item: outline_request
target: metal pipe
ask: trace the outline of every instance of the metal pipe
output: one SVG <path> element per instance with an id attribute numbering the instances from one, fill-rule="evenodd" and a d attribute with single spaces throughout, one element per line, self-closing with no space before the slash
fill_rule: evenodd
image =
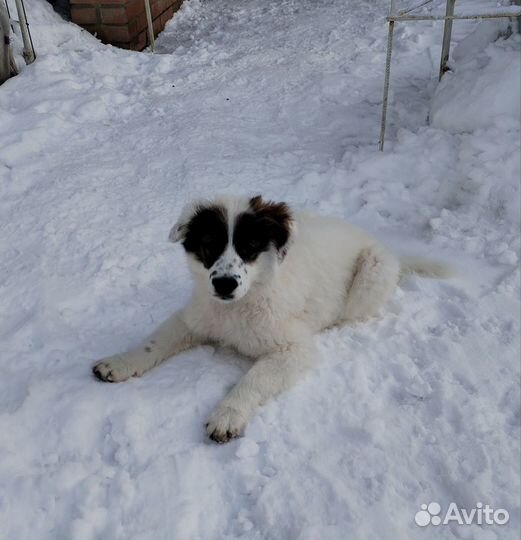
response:
<path id="1" fill-rule="evenodd" d="M 390 20 L 388 30 L 387 50 L 384 83 L 384 90 L 381 122 L 379 146 L 379 150 L 383 152 L 386 126 L 386 121 L 388 102 L 388 98 L 390 79 L 390 75 L 392 52 L 394 25 L 394 20 Z"/>
<path id="2" fill-rule="evenodd" d="M 447 17 L 454 17 L 454 12 L 455 4 L 456 0 L 447 0 L 446 9 L 446 16 L 444 26 L 444 30 L 441 56 L 439 74 L 439 79 L 440 81 L 443 75 L 448 69 L 447 64 L 449 59 L 450 51 L 451 36 L 452 30 L 453 20 Z"/>
<path id="3" fill-rule="evenodd" d="M 150 0 L 144 0 L 148 31 L 149 40 L 150 44 L 151 51 L 154 52 L 155 48 L 154 32 L 153 28 L 153 24 L 150 5 Z"/>
<path id="4" fill-rule="evenodd" d="M 450 16 L 438 15 L 403 15 L 405 16 L 397 15 L 391 15 L 387 17 L 387 21 L 426 21 L 449 20 L 451 21 L 456 20 L 468 20 L 485 19 L 508 18 L 512 18 L 521 17 L 521 10 L 512 10 L 511 12 L 495 13 L 486 14 L 488 13 L 469 15 L 454 15 Z"/>
<path id="5" fill-rule="evenodd" d="M 15 0 L 22 36 L 23 44 L 23 56 L 25 60 L 26 64 L 31 64 L 35 59 L 35 53 L 32 44 L 31 40 L 27 21 L 24 8 L 21 0 Z"/>
<path id="6" fill-rule="evenodd" d="M 521 6 L 521 0 L 511 0 L 511 4 L 519 6 Z M 518 33 L 521 33 L 521 18 L 519 18 L 518 21 Z"/>

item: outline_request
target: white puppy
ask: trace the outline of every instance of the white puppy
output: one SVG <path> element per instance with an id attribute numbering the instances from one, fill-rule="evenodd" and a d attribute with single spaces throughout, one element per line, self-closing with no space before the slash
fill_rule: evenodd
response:
<path id="1" fill-rule="evenodd" d="M 367 234 L 338 219 L 321 217 L 308 213 L 293 213 L 286 204 L 265 201 L 261 198 L 224 197 L 211 201 L 196 202 L 187 207 L 170 233 L 170 241 L 183 243 L 195 284 L 190 303 L 163 323 L 142 345 L 125 353 L 104 359 L 93 367 L 94 374 L 103 381 L 117 382 L 141 375 L 166 359 L 188 348 L 207 342 L 215 342 L 232 347 L 257 361 L 210 415 L 206 427 L 209 437 L 223 443 L 239 435 L 258 406 L 289 387 L 318 359 L 312 335 L 332 325 L 364 320 L 375 315 L 393 293 L 402 272 L 413 272 L 443 278 L 447 272 L 445 267 L 436 263 L 412 259 L 400 260 Z"/>

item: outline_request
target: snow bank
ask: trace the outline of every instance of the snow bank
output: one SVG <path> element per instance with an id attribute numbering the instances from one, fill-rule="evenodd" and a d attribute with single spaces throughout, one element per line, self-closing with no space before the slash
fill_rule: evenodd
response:
<path id="1" fill-rule="evenodd" d="M 484 20 L 476 29 L 454 49 L 454 61 L 451 65 L 451 70 L 444 75 L 432 99 L 430 116 L 432 125 L 453 132 L 471 132 L 480 128 L 486 128 L 495 123 L 520 119 L 521 111 L 521 57 L 519 53 L 520 34 L 515 34 L 506 39 L 501 33 L 507 31 L 504 24 Z"/>
<path id="2" fill-rule="evenodd" d="M 53 9 L 50 3 L 45 0 L 25 0 L 24 3 L 31 36 L 37 56 L 58 55 L 67 50 L 73 50 L 92 49 L 98 46 L 102 48 L 101 42 L 88 32 L 77 25 L 62 19 Z M 23 49 L 23 43 L 19 26 L 15 0 L 6 0 L 15 26 L 15 31 L 12 37 L 15 60 L 19 71 L 23 71 L 26 66 L 22 53 Z"/>

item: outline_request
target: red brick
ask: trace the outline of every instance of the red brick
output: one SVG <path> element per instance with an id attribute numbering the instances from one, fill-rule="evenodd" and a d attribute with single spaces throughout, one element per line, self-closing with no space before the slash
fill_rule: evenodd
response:
<path id="1" fill-rule="evenodd" d="M 166 24 L 172 17 L 174 13 L 174 11 L 173 7 L 169 7 L 168 9 L 161 14 L 160 19 L 163 30 Z"/>
<path id="2" fill-rule="evenodd" d="M 128 20 L 132 19 L 136 16 L 145 12 L 144 0 L 130 0 L 126 6 L 126 9 Z"/>
<path id="3" fill-rule="evenodd" d="M 151 8 L 152 16 L 153 20 L 159 17 L 166 7 L 163 0 L 156 0 L 151 4 Z"/>
<path id="4" fill-rule="evenodd" d="M 88 24 L 82 24 L 82 28 L 83 28 L 89 32 L 94 35 L 97 32 L 98 26 L 97 24 L 92 24 L 94 25 Z M 99 38 L 99 35 L 98 36 Z"/>
<path id="5" fill-rule="evenodd" d="M 129 42 L 114 42 L 110 44 L 121 49 L 128 49 L 126 50 L 132 49 L 131 43 Z"/>
<path id="6" fill-rule="evenodd" d="M 137 16 L 134 20 L 136 25 L 136 28 L 138 32 L 143 30 L 147 28 L 147 23 L 146 14 L 143 12 Z"/>
<path id="7" fill-rule="evenodd" d="M 103 35 L 103 40 L 111 43 L 114 42 L 128 42 L 134 37 L 129 30 L 129 27 L 125 25 L 117 26 L 113 26 L 103 25 L 101 28 Z"/>
<path id="8" fill-rule="evenodd" d="M 147 45 L 148 44 L 148 40 L 146 31 L 144 31 L 139 34 L 134 42 L 132 47 L 134 50 L 138 50 L 140 51 L 144 49 Z"/>
<path id="9" fill-rule="evenodd" d="M 72 21 L 79 23 L 90 32 L 97 35 L 102 41 L 124 48 L 141 51 L 148 45 L 147 24 L 145 10 L 145 0 L 71 0 Z M 182 0 L 150 0 L 152 14 L 154 35 L 156 35 L 164 29 L 165 25 L 182 4 Z"/>
<path id="10" fill-rule="evenodd" d="M 97 15 L 97 10 L 95 6 L 81 6 L 71 5 L 71 20 L 75 23 L 80 25 L 91 24 L 96 24 L 98 20 Z"/>
<path id="11" fill-rule="evenodd" d="M 92 27 L 92 26 L 87 27 L 85 26 L 84 28 L 94 35 L 103 42 L 105 43 L 109 42 L 105 39 L 105 35 L 104 28 L 101 26 L 95 25 L 97 26 Z"/>
<path id="12" fill-rule="evenodd" d="M 146 47 L 147 43 L 146 33 L 142 32 L 129 41 L 121 42 L 114 42 L 113 44 L 118 47 L 132 50 L 141 51 Z"/>
<path id="13" fill-rule="evenodd" d="M 162 30 L 161 21 L 159 17 L 157 17 L 157 18 L 153 20 L 153 27 L 154 35 L 156 36 Z"/>
<path id="14" fill-rule="evenodd" d="M 174 11 L 175 12 L 179 10 L 182 4 L 183 0 L 167 0 L 167 5 L 172 7 Z"/>
<path id="15" fill-rule="evenodd" d="M 124 6 L 118 7 L 109 7 L 103 6 L 101 10 L 101 22 L 105 24 L 124 24 L 128 23 L 128 19 L 126 10 Z"/>

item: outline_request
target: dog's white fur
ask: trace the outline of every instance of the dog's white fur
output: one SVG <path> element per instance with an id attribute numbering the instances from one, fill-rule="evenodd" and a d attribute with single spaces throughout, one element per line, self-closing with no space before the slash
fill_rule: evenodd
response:
<path id="1" fill-rule="evenodd" d="M 400 260 L 372 237 L 339 219 L 322 217 L 306 212 L 295 214 L 287 252 L 282 261 L 275 249 L 270 249 L 250 268 L 248 281 L 236 301 L 225 303 L 214 298 L 209 289 L 208 271 L 192 257 L 188 257 L 195 284 L 192 299 L 188 305 L 165 321 L 142 345 L 131 351 L 102 360 L 94 367 L 104 380 L 116 382 L 140 375 L 177 353 L 205 342 L 214 342 L 233 347 L 241 353 L 256 360 L 252 367 L 210 415 L 206 425 L 208 434 L 215 440 L 222 442 L 239 435 L 258 406 L 293 385 L 298 378 L 315 364 L 318 357 L 312 335 L 333 325 L 365 320 L 375 315 L 391 296 L 402 272 L 416 272 L 444 278 L 447 269 L 440 264 L 418 259 L 408 259 L 401 267 Z M 248 198 L 225 198 L 217 201 L 226 208 L 230 217 L 245 208 Z M 182 238 L 184 226 L 190 216 L 190 206 L 170 233 L 170 239 L 176 241 Z M 225 256 L 233 262 L 235 255 L 229 251 Z"/>

